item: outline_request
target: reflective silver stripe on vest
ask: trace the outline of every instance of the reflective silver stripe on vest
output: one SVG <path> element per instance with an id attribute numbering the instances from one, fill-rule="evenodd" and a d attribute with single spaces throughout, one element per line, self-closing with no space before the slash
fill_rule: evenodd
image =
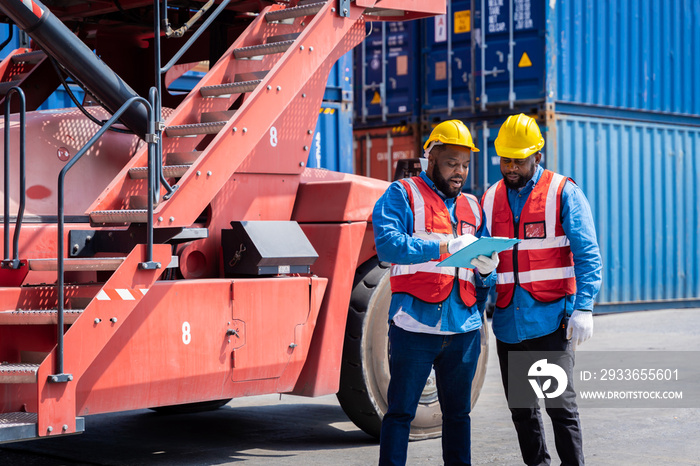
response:
<path id="1" fill-rule="evenodd" d="M 557 197 L 558 187 L 565 178 L 564 176 L 556 173 L 554 174 L 548 189 L 545 206 L 546 236 L 548 238 L 556 237 L 555 229 L 557 221 L 556 215 L 557 211 Z"/>
<path id="2" fill-rule="evenodd" d="M 468 201 L 471 209 L 475 218 L 475 230 L 479 230 L 478 229 L 481 223 L 481 207 L 476 199 L 468 195 L 464 195 Z"/>
<path id="3" fill-rule="evenodd" d="M 490 235 L 492 232 L 492 223 L 494 203 L 497 185 L 503 181 L 499 181 L 499 182 L 489 188 L 486 193 L 484 197 L 483 204 L 483 208 L 485 213 L 486 219 L 486 225 Z"/>
<path id="4" fill-rule="evenodd" d="M 521 241 L 518 245 L 518 250 L 526 250 L 545 249 L 569 246 L 570 243 L 568 237 L 564 236 L 560 236 L 558 237 L 550 237 L 539 239 L 526 239 Z"/>
<path id="5" fill-rule="evenodd" d="M 575 277 L 574 268 L 572 265 L 567 267 L 555 268 L 527 271 L 529 272 L 519 272 L 519 283 L 529 283 L 539 281 L 573 278 Z M 497 284 L 514 284 L 514 272 L 497 273 Z"/>
<path id="6" fill-rule="evenodd" d="M 455 272 L 455 267 L 437 267 L 436 265 L 440 261 L 430 261 L 425 263 L 413 264 L 393 264 L 391 268 L 391 276 L 411 275 L 418 272 L 442 274 L 450 275 L 454 276 Z"/>
<path id="7" fill-rule="evenodd" d="M 408 178 L 408 179 L 403 180 L 407 182 L 411 190 L 413 199 L 414 232 L 421 232 L 425 231 L 425 202 L 419 189 L 412 179 Z"/>
<path id="8" fill-rule="evenodd" d="M 475 277 L 473 269 L 459 268 L 459 279 L 462 280 L 470 282 L 475 285 L 475 282 L 474 277 Z"/>
<path id="9" fill-rule="evenodd" d="M 439 261 L 431 261 L 425 263 L 400 265 L 398 264 L 393 264 L 391 268 L 391 276 L 398 276 L 414 274 L 418 272 L 442 274 L 454 276 L 455 272 L 455 267 L 437 267 L 436 265 Z M 458 277 L 461 280 L 468 281 L 474 284 L 474 273 L 473 269 L 459 268 Z"/>

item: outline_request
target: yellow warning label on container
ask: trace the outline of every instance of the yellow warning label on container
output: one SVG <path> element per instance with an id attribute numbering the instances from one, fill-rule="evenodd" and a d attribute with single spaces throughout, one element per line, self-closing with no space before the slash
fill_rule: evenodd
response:
<path id="1" fill-rule="evenodd" d="M 528 67 L 532 66 L 532 63 L 529 57 L 526 52 L 523 52 L 523 54 L 518 64 L 518 67 Z"/>
<path id="2" fill-rule="evenodd" d="M 471 27 L 470 18 L 471 14 L 470 10 L 465 10 L 463 11 L 458 11 L 454 13 L 454 33 L 456 34 L 463 33 L 471 31 Z"/>
<path id="3" fill-rule="evenodd" d="M 375 91 L 372 101 L 369 103 L 374 104 L 380 104 L 381 102 L 381 97 L 378 91 Z"/>

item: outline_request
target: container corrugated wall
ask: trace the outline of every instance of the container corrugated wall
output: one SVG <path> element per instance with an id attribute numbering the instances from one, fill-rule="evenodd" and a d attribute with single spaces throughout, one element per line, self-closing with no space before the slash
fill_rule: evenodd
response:
<path id="1" fill-rule="evenodd" d="M 339 102 L 323 102 L 317 122 L 309 152 L 307 166 L 311 168 L 322 168 L 347 173 L 354 173 L 353 158 L 352 104 L 353 103 L 345 101 Z"/>
<path id="2" fill-rule="evenodd" d="M 596 114 L 595 107 L 607 110 L 609 116 L 626 117 L 609 111 L 646 111 L 654 114 L 700 116 L 700 2 L 693 0 L 580 0 L 452 0 L 446 16 L 405 23 L 411 30 L 386 32 L 385 42 L 381 40 L 381 25 L 376 25 L 364 45 L 366 54 L 365 69 L 356 62 L 356 78 L 365 73 L 367 112 L 362 127 L 394 125 L 382 118 L 378 95 L 385 89 L 384 111 L 389 114 L 398 112 L 411 113 L 413 103 L 412 76 L 423 91 L 416 94 L 423 114 L 415 116 L 433 121 L 441 115 L 469 118 L 552 104 L 569 112 Z M 413 60 L 404 56 L 422 43 L 422 60 Z M 395 67 L 397 55 L 407 66 Z M 571 104 L 584 105 L 572 110 Z"/>
<path id="3" fill-rule="evenodd" d="M 557 28 L 550 33 L 548 44 L 558 49 L 549 51 L 550 55 L 556 55 L 556 93 L 552 100 L 652 111 L 700 115 L 700 6 L 697 0 L 607 0 L 546 2 Z"/>
<path id="4" fill-rule="evenodd" d="M 418 92 L 420 80 L 419 35 L 421 22 L 415 21 L 406 22 L 376 22 L 366 24 L 367 38 L 354 51 L 355 127 L 372 127 L 410 124 L 416 121 L 420 108 Z"/>
<path id="5" fill-rule="evenodd" d="M 594 215 L 604 266 L 603 286 L 598 297 L 598 303 L 643 303 L 685 300 L 700 304 L 700 248 L 697 243 L 700 230 L 697 183 L 700 178 L 700 163 L 696 152 L 700 144 L 700 128 L 559 115 L 556 122 L 556 156 L 548 159 L 549 167 L 574 179 L 581 187 L 588 198 Z"/>

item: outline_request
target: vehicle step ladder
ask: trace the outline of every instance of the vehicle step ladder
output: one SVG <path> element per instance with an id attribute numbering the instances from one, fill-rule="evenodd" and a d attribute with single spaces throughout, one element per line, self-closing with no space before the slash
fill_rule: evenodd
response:
<path id="1" fill-rule="evenodd" d="M 338 24 L 335 19 L 338 15 L 332 2 L 313 1 L 294 6 L 280 4 L 268 6 L 231 45 L 228 50 L 200 81 L 168 118 L 162 136 L 162 148 L 166 154 L 162 174 L 166 179 L 175 179 L 178 186 L 171 196 L 154 207 L 154 227 L 187 227 L 192 225 L 236 170 L 253 151 L 254 146 L 287 111 L 291 121 L 295 118 L 291 105 L 320 106 L 322 93 L 307 101 L 306 85 L 321 68 L 325 77 L 335 61 L 364 37 L 363 23 L 359 14 Z M 130 160 L 126 166 L 88 210 L 91 223 L 97 225 L 143 223 L 148 220 L 146 210 L 135 208 L 136 204 L 122 193 L 145 193 L 147 178 L 147 151 L 143 147 Z M 287 144 L 297 144 L 298 138 L 306 138 L 310 147 L 317 112 L 308 112 L 309 118 L 299 136 L 283 133 Z M 300 143 L 293 157 L 305 158 L 297 166 L 301 173 L 308 154 Z M 188 196 L 188 187 L 193 183 L 198 183 L 197 196 Z M 226 147 L 239 144 L 233 138 L 246 142 L 246 146 L 233 151 Z M 300 75 L 299 71 L 302 67 L 313 70 Z"/>
<path id="2" fill-rule="evenodd" d="M 0 326 L 4 332 L 21 333 L 17 341 L 26 342 L 27 347 L 21 348 L 14 360 L 5 355 L 8 360 L 0 362 L 0 390 L 10 385 L 16 386 L 20 400 L 15 400 L 17 407 L 10 407 L 12 412 L 0 414 L 0 442 L 32 439 L 40 437 L 84 432 L 84 419 L 76 413 L 77 396 L 76 387 L 79 380 L 134 309 L 139 305 L 171 259 L 172 250 L 170 244 L 155 244 L 153 248 L 153 260 L 162 264 L 162 268 L 140 268 L 146 252 L 146 245 L 137 245 L 126 257 L 112 258 L 66 259 L 66 270 L 89 272 L 111 270 L 109 278 L 102 284 L 71 284 L 63 316 L 64 329 L 71 326 L 71 332 L 63 332 L 63 354 L 55 344 L 56 334 L 50 331 L 53 340 L 41 343 L 46 331 L 37 332 L 34 327 L 56 326 L 58 319 L 58 309 L 30 309 L 18 308 L 0 311 Z M 47 304 L 58 296 L 54 287 L 43 286 L 0 288 L 0 300 L 6 308 L 11 301 L 25 305 Z M 55 269 L 57 259 L 28 259 L 30 269 L 43 271 Z M 113 316 L 105 325 L 109 325 L 110 332 L 97 332 L 93 330 L 105 315 Z M 56 360 L 62 357 L 64 374 L 56 373 Z M 54 348 L 47 353 L 34 345 L 40 344 L 42 348 Z M 77 310 L 71 307 L 79 304 L 85 306 Z M 26 412 L 17 409 L 24 406 Z"/>

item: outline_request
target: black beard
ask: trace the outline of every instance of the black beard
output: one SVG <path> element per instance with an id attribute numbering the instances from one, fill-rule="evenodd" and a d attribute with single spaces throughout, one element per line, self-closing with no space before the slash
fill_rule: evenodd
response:
<path id="1" fill-rule="evenodd" d="M 433 182 L 439 191 L 449 198 L 453 198 L 459 195 L 461 191 L 461 187 L 459 188 L 454 188 L 450 186 L 448 182 L 441 174 L 438 168 L 437 164 L 434 164 L 433 169 L 431 174 Z"/>
<path id="2" fill-rule="evenodd" d="M 526 185 L 529 180 L 530 179 L 527 179 L 523 176 L 519 176 L 518 180 L 515 182 L 513 182 L 509 180 L 504 176 L 503 180 L 508 189 L 514 190 L 518 190 L 522 188 Z"/>
<path id="3" fill-rule="evenodd" d="M 519 175 L 518 179 L 515 183 L 507 179 L 505 174 L 502 172 L 504 182 L 507 188 L 514 190 L 518 190 L 524 187 L 528 182 L 534 175 L 537 165 L 534 165 L 530 171 L 527 175 Z"/>

